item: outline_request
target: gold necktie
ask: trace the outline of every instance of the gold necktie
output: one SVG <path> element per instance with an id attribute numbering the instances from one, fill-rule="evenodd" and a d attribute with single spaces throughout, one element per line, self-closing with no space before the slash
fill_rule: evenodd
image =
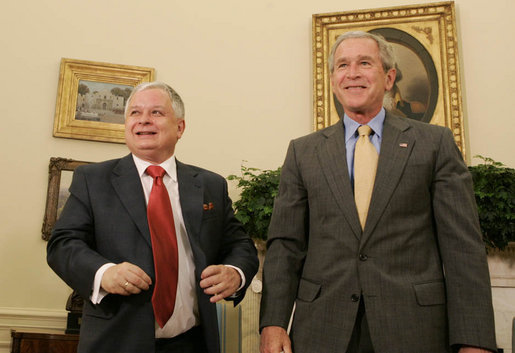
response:
<path id="1" fill-rule="evenodd" d="M 364 229 L 375 179 L 378 159 L 378 154 L 376 149 L 370 141 L 369 136 L 372 130 L 368 125 L 363 125 L 358 128 L 359 138 L 356 143 L 354 157 L 354 193 L 356 205 L 357 208 L 362 229 Z"/>

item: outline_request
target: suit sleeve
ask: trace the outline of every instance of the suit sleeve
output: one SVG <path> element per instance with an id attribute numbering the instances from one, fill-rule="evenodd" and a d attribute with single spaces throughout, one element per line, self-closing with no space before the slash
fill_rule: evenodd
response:
<path id="1" fill-rule="evenodd" d="M 243 300 L 245 292 L 257 271 L 259 263 L 257 257 L 256 249 L 251 239 L 245 232 L 241 223 L 235 218 L 232 202 L 228 195 L 227 182 L 223 179 L 224 216 L 222 244 L 221 247 L 220 263 L 237 267 L 242 271 L 245 277 L 245 283 L 244 287 L 240 289 L 234 297 L 226 298 L 234 301 L 235 305 Z"/>
<path id="2" fill-rule="evenodd" d="M 281 172 L 279 191 L 275 200 L 272 218 L 268 233 L 267 250 L 263 272 L 264 289 L 261 303 L 260 322 L 260 329 L 269 326 L 280 326 L 286 329 L 290 319 L 298 287 L 307 245 L 309 214 L 307 192 L 303 184 L 302 177 L 298 166 L 294 142 L 292 141 L 289 146 L 287 154 Z"/>
<path id="3" fill-rule="evenodd" d="M 471 176 L 454 141 L 450 129 L 446 129 L 442 135 L 434 172 L 434 182 L 432 188 L 433 207 L 437 238 L 442 258 L 446 281 L 449 329 L 449 339 L 451 345 L 467 345 L 481 347 L 496 351 L 490 281 L 484 244 L 482 240 L 477 213 L 477 209 L 474 197 Z"/>
<path id="4" fill-rule="evenodd" d="M 101 266 L 109 261 L 95 251 L 94 229 L 90 198 L 86 178 L 81 167 L 77 167 L 74 173 L 72 182 L 69 190 L 70 194 L 61 214 L 55 225 L 50 239 L 47 245 L 47 261 L 50 266 L 69 286 L 75 290 L 84 298 L 89 298 L 93 284 L 95 273 Z"/>

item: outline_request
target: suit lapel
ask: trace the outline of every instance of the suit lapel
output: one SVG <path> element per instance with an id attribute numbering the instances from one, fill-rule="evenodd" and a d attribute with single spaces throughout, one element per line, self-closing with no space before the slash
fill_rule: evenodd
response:
<path id="1" fill-rule="evenodd" d="M 415 138 L 409 132 L 410 126 L 406 118 L 401 118 L 388 113 L 386 115 L 376 177 L 371 201 L 361 245 L 362 246 L 373 231 L 386 207 L 403 173 L 404 169 L 415 143 Z"/>
<path id="2" fill-rule="evenodd" d="M 202 183 L 198 177 L 199 173 L 193 168 L 178 161 L 176 161 L 177 165 L 177 174 L 179 186 L 179 192 L 182 214 L 188 237 L 194 254 L 195 262 L 201 261 L 205 262 L 203 252 L 200 245 L 200 231 L 202 222 L 203 210 L 203 187 Z"/>
<path id="3" fill-rule="evenodd" d="M 361 228 L 355 203 L 348 200 L 354 200 L 353 193 L 348 172 L 346 156 L 345 136 L 343 123 L 341 119 L 338 123 L 328 128 L 322 132 L 326 138 L 317 147 L 317 155 L 322 168 L 322 171 L 325 176 L 330 189 L 343 213 L 353 232 L 358 240 L 361 236 Z"/>
<path id="4" fill-rule="evenodd" d="M 151 247 L 151 242 L 150 233 L 147 220 L 146 205 L 144 194 L 138 172 L 131 154 L 130 154 L 120 160 L 113 170 L 111 178 L 111 182 L 119 198 L 127 211 L 137 226 L 142 235 Z"/>

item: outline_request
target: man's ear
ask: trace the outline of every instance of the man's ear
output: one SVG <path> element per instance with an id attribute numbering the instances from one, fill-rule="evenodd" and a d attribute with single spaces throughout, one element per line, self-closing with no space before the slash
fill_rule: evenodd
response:
<path id="1" fill-rule="evenodd" d="M 185 119 L 178 119 L 177 126 L 177 132 L 178 138 L 181 138 L 184 132 L 185 128 Z"/>
<path id="2" fill-rule="evenodd" d="M 386 91 L 390 91 L 392 88 L 395 82 L 396 74 L 396 69 L 394 68 L 390 68 L 387 73 L 386 71 L 385 82 L 385 89 Z"/>

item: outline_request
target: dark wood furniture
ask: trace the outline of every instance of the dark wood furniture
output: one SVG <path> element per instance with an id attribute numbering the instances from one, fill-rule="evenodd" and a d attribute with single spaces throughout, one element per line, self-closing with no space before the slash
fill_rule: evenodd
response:
<path id="1" fill-rule="evenodd" d="M 64 331 L 52 330 L 11 330 L 12 344 L 12 353 L 76 353 L 79 337 L 77 334 L 65 334 Z"/>

